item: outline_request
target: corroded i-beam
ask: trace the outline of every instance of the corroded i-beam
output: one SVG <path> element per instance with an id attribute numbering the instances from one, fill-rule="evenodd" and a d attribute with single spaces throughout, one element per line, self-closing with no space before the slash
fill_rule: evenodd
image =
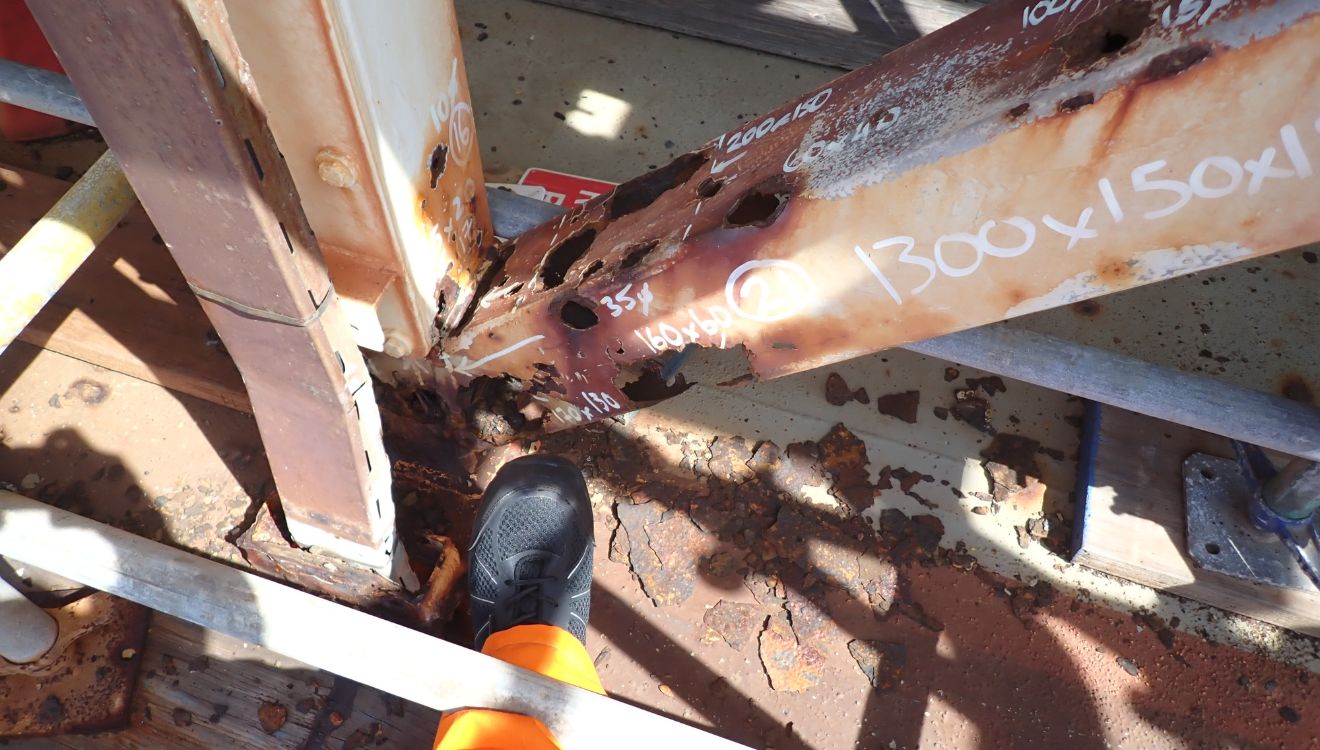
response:
<path id="1" fill-rule="evenodd" d="M 755 375 L 768 378 L 1320 240 L 1320 5 L 1312 0 L 1171 0 L 1165 3 L 1043 0 L 997 3 L 772 112 L 517 239 L 488 270 L 479 302 L 433 356 L 461 384 L 480 376 L 513 379 L 523 407 L 544 413 L 546 428 L 557 429 L 629 410 L 658 395 L 629 387 L 651 363 L 687 346 L 746 347 Z"/>

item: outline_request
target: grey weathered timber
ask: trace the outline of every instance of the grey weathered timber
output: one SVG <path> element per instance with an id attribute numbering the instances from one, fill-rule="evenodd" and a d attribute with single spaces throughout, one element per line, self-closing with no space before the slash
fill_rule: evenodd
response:
<path id="1" fill-rule="evenodd" d="M 739 748 L 743 746 L 667 718 L 555 680 L 462 647 L 262 578 L 46 505 L 0 489 L 0 554 L 240 639 L 437 710 L 482 707 L 527 714 L 541 719 L 565 748 L 619 748 L 621 738 L 634 748 Z"/>

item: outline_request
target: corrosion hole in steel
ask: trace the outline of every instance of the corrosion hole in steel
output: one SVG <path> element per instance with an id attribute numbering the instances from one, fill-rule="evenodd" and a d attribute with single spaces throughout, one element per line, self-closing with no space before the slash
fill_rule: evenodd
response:
<path id="1" fill-rule="evenodd" d="M 1024 102 L 1009 110 L 1007 114 L 1009 118 L 1014 119 L 1018 118 L 1027 113 L 1030 108 L 1030 103 Z"/>
<path id="2" fill-rule="evenodd" d="M 719 192 L 723 185 L 723 180 L 708 177 L 701 182 L 697 188 L 697 193 L 700 198 L 705 199 L 711 198 Z"/>
<path id="3" fill-rule="evenodd" d="M 627 269 L 632 268 L 636 266 L 658 246 L 658 241 L 651 241 L 635 246 L 630 249 L 621 263 L 621 269 Z"/>
<path id="4" fill-rule="evenodd" d="M 1123 33 L 1119 31 L 1110 31 L 1105 34 L 1102 40 L 1100 51 L 1104 54 L 1112 54 L 1122 50 L 1131 40 Z"/>
<path id="5" fill-rule="evenodd" d="M 750 191 L 739 199 L 726 218 L 726 226 L 737 227 L 753 225 L 763 227 L 772 224 L 783 204 L 786 195 L 758 188 Z"/>
<path id="6" fill-rule="evenodd" d="M 597 231 L 593 228 L 587 228 L 567 238 L 548 253 L 540 271 L 540 276 L 547 289 L 554 288 L 562 283 L 571 267 L 585 254 L 595 239 Z"/>
<path id="7" fill-rule="evenodd" d="M 1055 46 L 1063 51 L 1065 58 L 1063 67 L 1072 70 L 1086 68 L 1104 59 L 1120 53 L 1143 34 L 1152 22 L 1152 17 L 1147 9 L 1135 3 L 1114 3 L 1107 6 L 1095 17 L 1059 39 Z"/>
<path id="8" fill-rule="evenodd" d="M 451 330 L 460 331 L 466 328 L 479 307 L 480 303 L 495 285 L 496 278 L 500 279 L 500 285 L 507 279 L 507 274 L 503 274 L 505 265 L 516 244 L 511 242 L 497 248 L 494 255 L 481 275 L 475 288 L 470 302 Z"/>
<path id="9" fill-rule="evenodd" d="M 1146 74 L 1147 79 L 1153 81 L 1172 77 L 1200 62 L 1210 56 L 1212 50 L 1206 45 L 1192 45 L 1155 57 L 1147 67 Z"/>
<path id="10" fill-rule="evenodd" d="M 582 280 L 585 281 L 603 268 L 604 263 L 600 260 L 596 260 L 591 264 L 588 267 L 582 274 Z"/>
<path id="11" fill-rule="evenodd" d="M 635 404 L 642 405 L 667 399 L 681 394 L 693 385 L 685 380 L 682 374 L 678 374 L 668 383 L 660 376 L 661 366 L 655 362 L 648 362 L 640 374 L 635 379 L 621 386 L 622 392 Z"/>
<path id="12" fill-rule="evenodd" d="M 506 297 L 511 297 L 517 294 L 523 288 L 523 284 L 524 283 L 520 282 L 509 289 L 504 295 Z"/>
<path id="13" fill-rule="evenodd" d="M 1059 104 L 1058 110 L 1061 114 L 1078 110 L 1093 103 L 1094 101 L 1094 94 L 1090 92 L 1084 92 L 1063 101 Z"/>
<path id="14" fill-rule="evenodd" d="M 585 305 L 575 300 L 566 301 L 560 311 L 560 316 L 564 323 L 571 328 L 578 330 L 587 330 L 598 324 L 599 319 L 595 312 Z"/>
<path id="15" fill-rule="evenodd" d="M 702 153 L 685 153 L 664 166 L 619 185 L 611 195 L 609 210 L 609 219 L 616 219 L 630 214 L 651 204 L 667 191 L 687 182 L 708 159 Z"/>
<path id="16" fill-rule="evenodd" d="M 428 164 L 430 176 L 430 186 L 433 190 L 437 188 L 441 177 L 446 169 L 448 149 L 444 144 L 438 144 L 432 152 L 429 159 Z"/>
<path id="17" fill-rule="evenodd" d="M 561 375 L 553 364 L 543 363 L 535 363 L 534 366 L 537 371 L 533 378 L 532 392 L 539 393 L 548 393 L 552 392 L 563 393 L 564 389 L 561 383 Z"/>

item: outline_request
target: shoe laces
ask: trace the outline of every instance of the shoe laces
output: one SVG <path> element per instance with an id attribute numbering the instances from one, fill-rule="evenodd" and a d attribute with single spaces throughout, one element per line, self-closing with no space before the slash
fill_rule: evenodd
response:
<path id="1" fill-rule="evenodd" d="M 544 620 L 543 614 L 547 605 L 556 609 L 559 607 L 559 601 L 543 593 L 543 585 L 555 582 L 558 578 L 550 576 L 520 574 L 519 570 L 515 570 L 513 577 L 504 581 L 505 585 L 515 587 L 515 592 L 509 599 L 510 609 L 517 613 L 510 624 L 515 625 Z M 542 566 L 535 566 L 539 572 Z M 519 565 L 520 570 L 524 567 Z"/>

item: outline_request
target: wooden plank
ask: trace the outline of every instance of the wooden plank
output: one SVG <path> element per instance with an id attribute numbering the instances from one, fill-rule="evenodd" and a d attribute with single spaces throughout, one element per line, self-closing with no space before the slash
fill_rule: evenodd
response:
<path id="1" fill-rule="evenodd" d="M 825 65 L 853 69 L 869 64 L 888 52 L 960 18 L 987 3 L 976 0 L 755 0 L 686 0 L 674 3 L 654 2 L 650 0 L 538 0 L 543 3 L 573 9 Z"/>
<path id="2" fill-rule="evenodd" d="M 135 207 L 18 338 L 22 341 L 235 409 L 250 411 L 247 394 L 237 369 L 215 337 L 214 330 L 144 212 Z M 20 169 L 0 167 L 0 252 L 14 245 L 41 215 L 68 189 L 69 183 Z"/>
<path id="3" fill-rule="evenodd" d="M 512 665 L 480 653 L 243 571 L 75 515 L 0 489 L 0 554 L 181 618 L 437 710 L 480 707 L 526 714 L 542 720 L 565 748 L 618 748 L 621 736 L 639 748 L 741 748 L 745 747 L 688 725 Z"/>
<path id="4" fill-rule="evenodd" d="M 1231 457 L 1228 439 L 1111 407 L 1101 407 L 1094 468 L 1080 516 L 1080 540 L 1074 561 L 1103 572 L 1314 636 L 1320 636 L 1320 595 L 1251 583 L 1196 567 L 1186 552 L 1182 468 L 1182 461 L 1192 453 L 1201 452 Z"/>
<path id="5" fill-rule="evenodd" d="M 33 743 L 36 748 L 77 748 L 81 750 L 121 750 L 148 747 L 206 750 L 229 747 L 238 750 L 267 750 L 304 747 L 337 679 L 334 675 L 245 642 L 166 615 L 155 614 L 143 656 L 143 673 L 133 700 L 131 726 L 121 731 L 88 736 L 51 738 Z M 370 737 L 370 747 L 382 739 L 389 747 L 428 748 L 441 715 L 437 711 L 398 699 L 366 686 L 359 685 L 350 710 L 342 710 L 343 724 L 329 733 L 328 747 L 337 747 L 356 733 Z M 257 713 L 263 704 L 276 704 L 287 709 L 287 721 L 273 733 L 263 731 Z"/>

